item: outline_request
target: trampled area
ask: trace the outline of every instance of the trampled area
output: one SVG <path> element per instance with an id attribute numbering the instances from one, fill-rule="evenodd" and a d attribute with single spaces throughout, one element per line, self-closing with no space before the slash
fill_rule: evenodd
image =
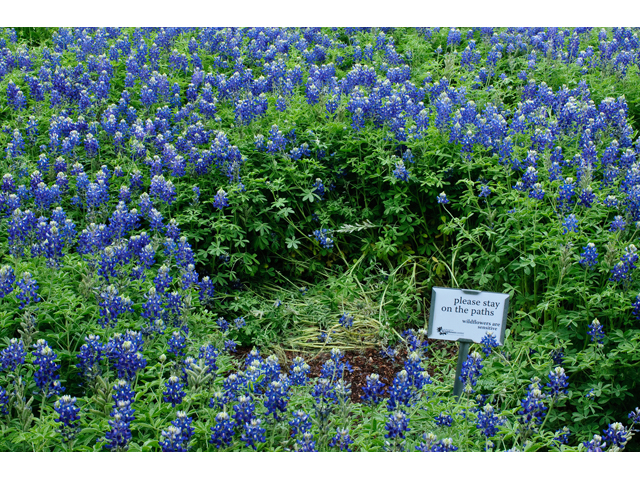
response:
<path id="1" fill-rule="evenodd" d="M 636 432 L 640 419 L 640 287 L 636 238 L 640 225 L 640 42 L 637 28 L 0 28 L 0 37 L 0 451 L 638 451 Z M 438 318 L 439 333 L 429 331 L 434 286 L 505 294 L 478 301 L 458 297 Z M 470 311 L 465 324 L 482 330 L 456 372 L 459 342 L 446 339 L 449 318 Z"/>

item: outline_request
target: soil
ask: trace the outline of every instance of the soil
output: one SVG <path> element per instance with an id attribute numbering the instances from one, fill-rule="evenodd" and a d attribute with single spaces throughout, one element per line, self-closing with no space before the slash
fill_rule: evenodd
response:
<path id="1" fill-rule="evenodd" d="M 407 350 L 401 350 L 393 360 L 385 355 L 378 349 L 369 349 L 365 350 L 349 350 L 343 351 L 344 355 L 343 361 L 349 361 L 352 371 L 345 370 L 345 380 L 350 383 L 352 388 L 351 401 L 359 403 L 363 394 L 362 388 L 366 385 L 366 377 L 372 373 L 380 374 L 380 380 L 387 385 L 391 385 L 396 374 L 404 369 L 404 362 L 407 356 Z M 309 378 L 319 378 L 322 366 L 330 357 L 330 352 L 310 353 L 286 351 L 286 364 L 281 360 L 282 371 L 287 371 L 294 358 L 298 356 L 302 357 L 311 368 Z M 433 353 L 434 349 L 443 352 L 442 358 L 450 359 L 456 357 L 458 349 L 457 343 L 451 342 L 434 340 L 429 342 L 429 352 Z M 253 347 L 238 347 L 237 351 L 233 356 L 244 364 L 244 360 Z M 434 379 L 438 378 L 438 369 L 439 365 L 427 362 L 427 370 Z M 386 388 L 383 397 L 389 397 Z"/>

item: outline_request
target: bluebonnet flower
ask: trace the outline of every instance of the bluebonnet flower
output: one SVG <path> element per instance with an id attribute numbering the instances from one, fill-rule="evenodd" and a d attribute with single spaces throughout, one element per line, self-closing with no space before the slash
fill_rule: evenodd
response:
<path id="1" fill-rule="evenodd" d="M 217 193 L 214 197 L 213 206 L 218 209 L 221 210 L 225 207 L 229 205 L 227 194 L 222 188 L 220 188 Z"/>
<path id="2" fill-rule="evenodd" d="M 166 265 L 162 265 L 159 269 L 157 274 L 153 281 L 157 292 L 164 295 L 166 289 L 171 285 L 172 278 L 169 274 L 169 269 Z"/>
<path id="3" fill-rule="evenodd" d="M 200 194 L 200 190 L 198 186 L 193 186 L 192 191 L 194 196 L 192 201 L 192 205 L 198 205 L 199 203 Z"/>
<path id="4" fill-rule="evenodd" d="M 609 231 L 613 232 L 618 231 L 624 231 L 625 229 L 626 223 L 622 216 L 618 215 L 617 214 L 612 222 Z"/>
<path id="5" fill-rule="evenodd" d="M 422 437 L 424 441 L 415 447 L 416 450 L 422 452 L 450 452 L 457 451 L 458 447 L 454 446 L 452 438 L 447 438 L 440 440 L 438 440 L 436 435 L 432 433 L 424 433 Z"/>
<path id="6" fill-rule="evenodd" d="M 547 385 L 551 390 L 550 396 L 554 399 L 558 398 L 559 396 L 566 395 L 567 393 L 568 384 L 567 377 L 563 368 L 558 366 L 549 373 L 548 377 L 550 381 Z"/>
<path id="7" fill-rule="evenodd" d="M 313 390 L 311 392 L 312 397 L 314 397 L 317 406 L 321 407 L 321 414 L 325 411 L 324 407 L 337 402 L 334 384 L 327 378 L 319 378 L 314 386 Z M 316 411 L 317 415 L 318 411 Z"/>
<path id="8" fill-rule="evenodd" d="M 4 297 L 12 292 L 14 287 L 15 279 L 15 274 L 13 268 L 10 266 L 3 266 L 0 270 L 0 298 L 4 298 Z"/>
<path id="9" fill-rule="evenodd" d="M 158 442 L 163 452 L 186 452 L 187 450 L 181 429 L 171 424 L 167 429 L 162 431 L 161 433 L 163 440 Z"/>
<path id="10" fill-rule="evenodd" d="M 279 420 L 278 410 L 283 413 L 286 412 L 286 408 L 289 397 L 286 384 L 280 381 L 272 381 L 269 385 L 265 393 L 265 398 L 264 405 L 267 409 L 267 415 L 273 415 L 275 420 Z"/>
<path id="11" fill-rule="evenodd" d="M 245 326 L 246 326 L 246 322 L 244 318 L 245 317 L 239 317 L 235 319 L 234 320 L 234 325 L 237 330 L 239 330 Z"/>
<path id="12" fill-rule="evenodd" d="M 287 105 L 286 101 L 282 96 L 278 96 L 278 98 L 276 102 L 276 110 L 280 112 L 282 112 L 286 111 L 287 107 Z"/>
<path id="13" fill-rule="evenodd" d="M 228 339 L 230 340 L 225 340 L 224 345 L 224 349 L 227 353 L 228 352 L 232 353 L 236 351 L 237 344 L 235 341 Z"/>
<path id="14" fill-rule="evenodd" d="M 366 377 L 366 385 L 362 387 L 364 394 L 361 398 L 366 403 L 376 405 L 382 401 L 382 395 L 384 391 L 385 385 L 384 383 L 380 381 L 380 375 L 373 373 Z"/>
<path id="15" fill-rule="evenodd" d="M 339 322 L 344 328 L 348 329 L 352 327 L 353 323 L 354 317 L 346 313 L 342 313 L 344 314 L 340 317 Z"/>
<path id="16" fill-rule="evenodd" d="M 16 191 L 16 187 L 15 182 L 13 176 L 9 173 L 5 173 L 3 176 L 2 181 L 0 185 L 0 187 L 3 193 L 8 194 L 15 193 Z"/>
<path id="17" fill-rule="evenodd" d="M 152 178 L 150 186 L 149 193 L 152 198 L 161 200 L 165 202 L 170 206 L 176 198 L 176 192 L 175 188 L 173 184 L 170 180 L 166 182 L 162 175 L 157 175 Z"/>
<path id="18" fill-rule="evenodd" d="M 309 432 L 304 432 L 301 439 L 297 439 L 295 447 L 297 452 L 317 452 L 313 434 Z"/>
<path id="19" fill-rule="evenodd" d="M 181 382 L 179 378 L 175 376 L 171 376 L 165 384 L 167 390 L 163 394 L 163 398 L 164 402 L 171 403 L 172 407 L 174 407 L 182 402 L 186 394 L 183 390 L 185 385 Z"/>
<path id="20" fill-rule="evenodd" d="M 631 271 L 637 268 L 635 264 L 638 260 L 637 248 L 632 243 L 629 246 L 625 248 L 625 254 L 611 271 L 612 275 L 609 281 L 615 281 L 622 282 L 627 288 L 631 279 Z"/>
<path id="21" fill-rule="evenodd" d="M 588 243 L 587 247 L 583 247 L 583 251 L 581 254 L 581 258 L 579 262 L 582 265 L 586 268 L 592 269 L 598 262 L 597 260 L 598 254 L 594 243 Z"/>
<path id="22" fill-rule="evenodd" d="M 148 363 L 142 354 L 143 342 L 142 334 L 140 332 L 128 331 L 124 334 L 116 333 L 108 342 L 104 349 L 105 355 L 114 366 L 117 372 L 118 378 L 130 380 L 135 378 L 139 370 L 144 369 Z"/>
<path id="23" fill-rule="evenodd" d="M 579 204 L 587 208 L 591 207 L 596 198 L 592 188 L 589 186 L 582 190 L 579 196 Z"/>
<path id="24" fill-rule="evenodd" d="M 629 413 L 628 418 L 631 419 L 632 423 L 634 424 L 636 423 L 640 423 L 640 408 L 636 407 L 635 410 Z"/>
<path id="25" fill-rule="evenodd" d="M 151 230 L 160 234 L 162 234 L 164 230 L 163 223 L 162 224 L 163 216 L 159 211 L 154 208 L 152 208 L 149 213 L 149 221 Z"/>
<path id="26" fill-rule="evenodd" d="M 176 419 L 171 422 L 173 427 L 177 428 L 180 432 L 182 447 L 185 450 L 174 450 L 177 451 L 187 451 L 189 448 L 189 443 L 194 433 L 195 429 L 192 425 L 193 419 L 186 414 L 186 413 L 182 411 L 178 411 L 176 414 Z"/>
<path id="27" fill-rule="evenodd" d="M 462 382 L 465 393 L 473 393 L 474 391 L 472 387 L 475 387 L 478 377 L 482 375 L 480 370 L 483 368 L 482 362 L 482 358 L 478 352 L 472 352 L 464 362 L 462 366 L 460 380 Z"/>
<path id="28" fill-rule="evenodd" d="M 570 204 L 575 194 L 575 185 L 574 181 L 572 177 L 567 177 L 564 181 L 560 188 L 559 196 L 558 201 L 558 209 L 561 211 L 570 209 Z"/>
<path id="29" fill-rule="evenodd" d="M 5 370 L 15 371 L 18 366 L 24 364 L 26 356 L 26 354 L 22 340 L 12 338 L 8 347 L 0 351 L 0 371 Z"/>
<path id="30" fill-rule="evenodd" d="M 413 396 L 411 380 L 406 370 L 402 370 L 396 374 L 392 385 L 389 391 L 390 395 L 387 405 L 387 409 L 390 411 L 396 410 L 401 405 L 409 406 Z"/>
<path id="31" fill-rule="evenodd" d="M 236 374 L 230 374 L 224 381 L 223 385 L 225 392 L 226 396 L 231 400 L 235 400 L 238 396 L 238 392 L 242 391 L 246 386 L 246 378 L 244 372 L 239 372 Z"/>
<path id="32" fill-rule="evenodd" d="M 292 385 L 297 386 L 304 386 L 308 380 L 307 376 L 310 370 L 310 366 L 300 357 L 295 357 L 290 368 L 290 380 Z"/>
<path id="33" fill-rule="evenodd" d="M 476 424 L 477 428 L 482 431 L 483 435 L 488 439 L 496 435 L 498 431 L 498 426 L 505 424 L 505 419 L 495 414 L 494 407 L 490 405 L 485 405 L 482 411 L 479 412 Z"/>
<path id="34" fill-rule="evenodd" d="M 315 187 L 314 191 L 313 192 L 317 194 L 322 200 L 325 194 L 325 187 L 320 178 L 316 178 L 316 180 L 313 186 Z"/>
<path id="35" fill-rule="evenodd" d="M 591 341 L 601 345 L 603 344 L 603 339 L 605 338 L 605 334 L 603 328 L 598 319 L 594 319 L 590 325 L 587 333 L 591 337 Z"/>
<path id="36" fill-rule="evenodd" d="M 603 203 L 606 207 L 613 208 L 617 207 L 618 203 L 618 201 L 616 197 L 612 195 L 608 195 L 603 202 Z"/>
<path id="37" fill-rule="evenodd" d="M 140 266 L 144 269 L 150 268 L 155 262 L 155 251 L 152 245 L 148 244 L 141 249 L 138 254 L 140 262 Z"/>
<path id="38" fill-rule="evenodd" d="M 5 387 L 0 386 L 0 415 L 8 415 L 9 412 L 7 407 L 8 407 L 9 402 L 10 398 L 7 392 L 4 388 Z"/>
<path id="39" fill-rule="evenodd" d="M 60 424 L 58 431 L 66 442 L 72 441 L 76 436 L 80 429 L 78 422 L 80 421 L 80 408 L 76 404 L 77 399 L 68 395 L 64 395 L 54 403 L 54 409 L 59 416 L 55 421 Z"/>
<path id="40" fill-rule="evenodd" d="M 133 311 L 133 303 L 127 296 L 120 296 L 118 290 L 112 285 L 108 285 L 102 293 L 100 293 L 99 310 L 100 316 L 98 323 L 104 328 L 117 326 L 118 316 L 124 313 Z"/>
<path id="41" fill-rule="evenodd" d="M 234 435 L 234 423 L 226 412 L 219 412 L 216 417 L 216 424 L 214 427 L 210 427 L 212 432 L 209 442 L 215 445 L 218 449 L 224 446 L 230 445 Z"/>
<path id="42" fill-rule="evenodd" d="M 545 192 L 542 188 L 541 184 L 539 183 L 535 183 L 529 192 L 529 197 L 540 201 L 544 199 Z"/>
<path id="43" fill-rule="evenodd" d="M 587 448 L 587 452 L 603 452 L 603 448 L 606 448 L 606 443 L 602 443 L 602 437 L 598 435 L 594 435 L 592 440 L 588 442 L 583 442 L 583 446 Z"/>
<path id="44" fill-rule="evenodd" d="M 82 375 L 88 380 L 90 381 L 96 378 L 101 373 L 100 362 L 104 357 L 104 350 L 105 346 L 99 341 L 101 337 L 94 335 L 85 336 L 85 344 L 81 346 L 80 353 L 75 356 L 79 359 L 79 363 L 75 366 L 82 371 Z"/>
<path id="45" fill-rule="evenodd" d="M 32 302 L 36 303 L 40 301 L 40 297 L 37 293 L 39 286 L 36 281 L 29 272 L 25 272 L 17 283 L 19 290 L 16 296 L 20 301 L 19 309 L 23 309 Z"/>
<path id="46" fill-rule="evenodd" d="M 488 332 L 482 337 L 481 342 L 483 346 L 482 350 L 488 358 L 493 348 L 500 346 L 493 332 Z"/>
<path id="47" fill-rule="evenodd" d="M 55 394 L 60 394 L 64 389 L 58 380 L 60 375 L 55 372 L 61 367 L 56 363 L 57 355 L 49 346 L 45 339 L 39 339 L 34 346 L 36 350 L 33 354 L 34 358 L 33 363 L 40 368 L 34 373 L 34 379 L 39 390 L 46 394 L 49 397 Z"/>
<path id="48" fill-rule="evenodd" d="M 168 353 L 173 353 L 176 357 L 185 356 L 184 350 L 186 347 L 186 338 L 182 336 L 179 331 L 174 331 L 168 341 L 168 347 L 169 345 Z"/>
<path id="49" fill-rule="evenodd" d="M 538 172 L 534 166 L 529 166 L 523 175 L 522 180 L 521 186 L 518 188 L 514 187 L 514 188 L 524 190 L 528 190 L 532 188 L 534 184 L 538 182 Z"/>
<path id="50" fill-rule="evenodd" d="M 437 203 L 442 204 L 446 204 L 450 203 L 450 202 L 445 193 L 446 192 L 442 192 L 438 195 L 437 199 Z"/>
<path id="51" fill-rule="evenodd" d="M 611 271 L 611 276 L 610 281 L 627 283 L 630 278 L 629 271 L 629 265 L 623 261 L 619 261 L 614 267 Z"/>
<path id="52" fill-rule="evenodd" d="M 569 438 L 571 434 L 570 429 L 566 426 L 561 429 L 555 432 L 555 436 L 553 440 L 555 441 L 557 446 L 561 445 L 562 444 L 568 444 Z"/>
<path id="53" fill-rule="evenodd" d="M 204 359 L 204 363 L 207 368 L 206 373 L 215 375 L 218 369 L 216 362 L 219 352 L 211 345 L 205 345 L 200 347 L 199 354 L 199 359 Z"/>
<path id="54" fill-rule="evenodd" d="M 193 264 L 188 264 L 184 272 L 182 277 L 183 283 L 183 288 L 186 289 L 190 288 L 193 285 L 197 285 L 199 282 L 198 275 Z"/>
<path id="55" fill-rule="evenodd" d="M 322 248 L 328 249 L 332 249 L 334 241 L 332 235 L 331 231 L 324 229 L 319 229 L 314 231 L 313 234 L 319 243 Z"/>
<path id="56" fill-rule="evenodd" d="M 453 423 L 453 419 L 451 415 L 443 414 L 445 413 L 440 413 L 436 418 L 435 416 L 435 421 L 437 425 L 442 426 L 450 427 Z"/>
<path id="57" fill-rule="evenodd" d="M 546 397 L 542 392 L 540 386 L 540 381 L 537 377 L 532 379 L 532 382 L 528 389 L 527 395 L 525 399 L 521 401 L 522 409 L 517 412 L 520 416 L 519 421 L 524 425 L 527 430 L 535 428 L 535 425 L 540 425 L 546 413 L 547 408 L 544 404 L 544 400 Z"/>
<path id="58" fill-rule="evenodd" d="M 117 278 L 118 274 L 116 268 L 120 262 L 118 257 L 117 252 L 113 247 L 107 246 L 101 253 L 99 263 L 98 274 L 104 279 L 105 283 L 109 283 L 111 277 Z"/>
<path id="59" fill-rule="evenodd" d="M 199 284 L 200 290 L 199 295 L 201 303 L 206 304 L 212 301 L 214 297 L 215 289 L 213 284 L 211 280 L 208 276 L 205 276 Z"/>
<path id="60" fill-rule="evenodd" d="M 279 380 L 281 368 L 278 359 L 276 355 L 271 355 L 263 362 L 261 366 L 262 374 L 264 374 L 264 383 L 267 384 L 273 381 Z"/>
<path id="61" fill-rule="evenodd" d="M 573 214 L 568 215 L 570 216 L 565 217 L 565 218 L 562 224 L 563 226 L 563 234 L 566 234 L 570 232 L 578 232 L 578 222 L 576 216 Z"/>
<path id="62" fill-rule="evenodd" d="M 398 179 L 402 181 L 407 182 L 409 181 L 409 173 L 406 168 L 403 161 L 401 159 L 400 161 L 396 163 L 396 167 L 393 172 L 394 176 Z"/>
<path id="63" fill-rule="evenodd" d="M 238 404 L 233 406 L 234 413 L 233 417 L 235 421 L 238 428 L 242 428 L 244 424 L 249 422 L 254 418 L 255 405 L 251 401 L 249 397 L 243 395 L 238 398 Z"/>
<path id="64" fill-rule="evenodd" d="M 352 452 L 350 445 L 354 443 L 349 434 L 349 429 L 337 427 L 336 434 L 332 438 L 329 444 L 330 447 L 338 447 L 341 451 L 345 451 Z"/>
<path id="65" fill-rule="evenodd" d="M 174 240 L 175 241 L 179 241 L 180 234 L 180 230 L 178 225 L 175 219 L 170 219 L 166 227 L 166 229 L 165 236 Z"/>
<path id="66" fill-rule="evenodd" d="M 386 446 L 391 448 L 395 451 L 402 451 L 404 442 L 401 442 L 400 439 L 405 439 L 405 433 L 411 430 L 408 425 L 409 423 L 409 419 L 403 411 L 399 410 L 389 415 L 385 428 L 388 433 L 385 434 L 385 438 L 392 440 L 394 442 L 385 442 Z"/>
<path id="67" fill-rule="evenodd" d="M 111 413 L 112 419 L 108 423 L 111 428 L 111 430 L 105 434 L 105 439 L 110 441 L 110 443 L 104 445 L 105 449 L 120 451 L 126 450 L 129 442 L 132 438 L 132 434 L 130 428 L 130 420 L 126 420 L 127 414 L 122 413 L 116 406 Z"/>
<path id="68" fill-rule="evenodd" d="M 88 133 L 85 138 L 84 145 L 87 157 L 91 158 L 97 155 L 99 148 L 99 143 L 97 139 L 90 133 Z"/>
<path id="69" fill-rule="evenodd" d="M 153 286 L 145 296 L 147 300 L 143 305 L 141 316 L 147 319 L 152 323 L 157 319 L 159 319 L 164 315 L 163 301 L 162 297 L 159 295 Z"/>
<path id="70" fill-rule="evenodd" d="M 247 447 L 251 447 L 256 451 L 256 443 L 264 443 L 266 440 L 265 436 L 266 428 L 261 427 L 262 419 L 251 419 L 249 422 L 245 423 L 244 428 L 245 429 L 241 437 L 242 441 L 244 441 Z"/>
<path id="71" fill-rule="evenodd" d="M 216 408 L 221 410 L 224 409 L 227 403 L 231 399 L 225 393 L 218 391 L 213 393 L 213 395 L 209 403 L 209 408 Z"/>
<path id="72" fill-rule="evenodd" d="M 418 351 L 421 355 L 426 356 L 428 348 L 428 340 L 426 339 L 427 333 L 425 329 L 419 329 L 417 333 L 414 329 L 409 329 L 402 332 L 401 337 L 406 341 L 408 348 L 408 352 Z"/>
<path id="73" fill-rule="evenodd" d="M 480 188 L 479 198 L 485 198 L 489 196 L 492 193 L 490 188 L 486 185 L 481 185 Z"/>
<path id="74" fill-rule="evenodd" d="M 564 352 L 562 348 L 558 348 L 560 349 L 553 350 L 551 353 L 551 358 L 555 365 L 561 365 L 563 364 Z"/>
<path id="75" fill-rule="evenodd" d="M 229 327 L 229 322 L 224 319 L 223 317 L 219 317 L 216 321 L 217 324 L 220 331 L 224 333 L 228 331 Z"/>
<path id="76" fill-rule="evenodd" d="M 410 383 L 416 392 L 420 391 L 425 385 L 433 383 L 432 382 L 428 373 L 427 373 L 422 365 L 423 356 L 421 351 L 415 350 L 410 353 L 405 361 L 404 366 L 409 378 Z"/>
<path id="77" fill-rule="evenodd" d="M 291 427 L 291 438 L 295 437 L 299 433 L 304 433 L 309 431 L 311 427 L 312 423 L 309 415 L 302 410 L 297 410 L 292 413 L 293 419 L 288 422 Z"/>

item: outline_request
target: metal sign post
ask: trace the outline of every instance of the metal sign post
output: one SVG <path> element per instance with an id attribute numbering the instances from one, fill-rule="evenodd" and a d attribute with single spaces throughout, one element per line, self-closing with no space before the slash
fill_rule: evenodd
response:
<path id="1" fill-rule="evenodd" d="M 461 379 L 462 367 L 468 356 L 470 346 L 474 341 L 467 339 L 459 339 L 459 351 L 457 363 L 456 374 L 454 385 L 453 394 L 456 398 L 460 397 L 462 393 L 463 385 Z"/>

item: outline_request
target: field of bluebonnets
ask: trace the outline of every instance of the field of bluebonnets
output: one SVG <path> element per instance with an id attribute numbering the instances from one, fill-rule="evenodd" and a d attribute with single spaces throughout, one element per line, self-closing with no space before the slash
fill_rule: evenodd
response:
<path id="1" fill-rule="evenodd" d="M 4 28 L 0 30 L 0 217 L 0 451 L 610 451 L 638 449 L 632 434 L 640 422 L 640 283 L 636 239 L 640 226 L 640 42 L 637 29 L 617 28 L 105 28 Z M 456 358 L 430 346 L 425 334 L 432 286 L 477 289 L 510 294 L 507 340 L 499 346 L 490 335 L 473 348 L 462 369 L 463 396 L 452 396 Z M 393 378 L 370 373 L 357 401 L 352 398 L 345 351 L 379 352 L 399 366 Z M 326 352 L 319 374 L 309 375 L 311 357 Z"/>

